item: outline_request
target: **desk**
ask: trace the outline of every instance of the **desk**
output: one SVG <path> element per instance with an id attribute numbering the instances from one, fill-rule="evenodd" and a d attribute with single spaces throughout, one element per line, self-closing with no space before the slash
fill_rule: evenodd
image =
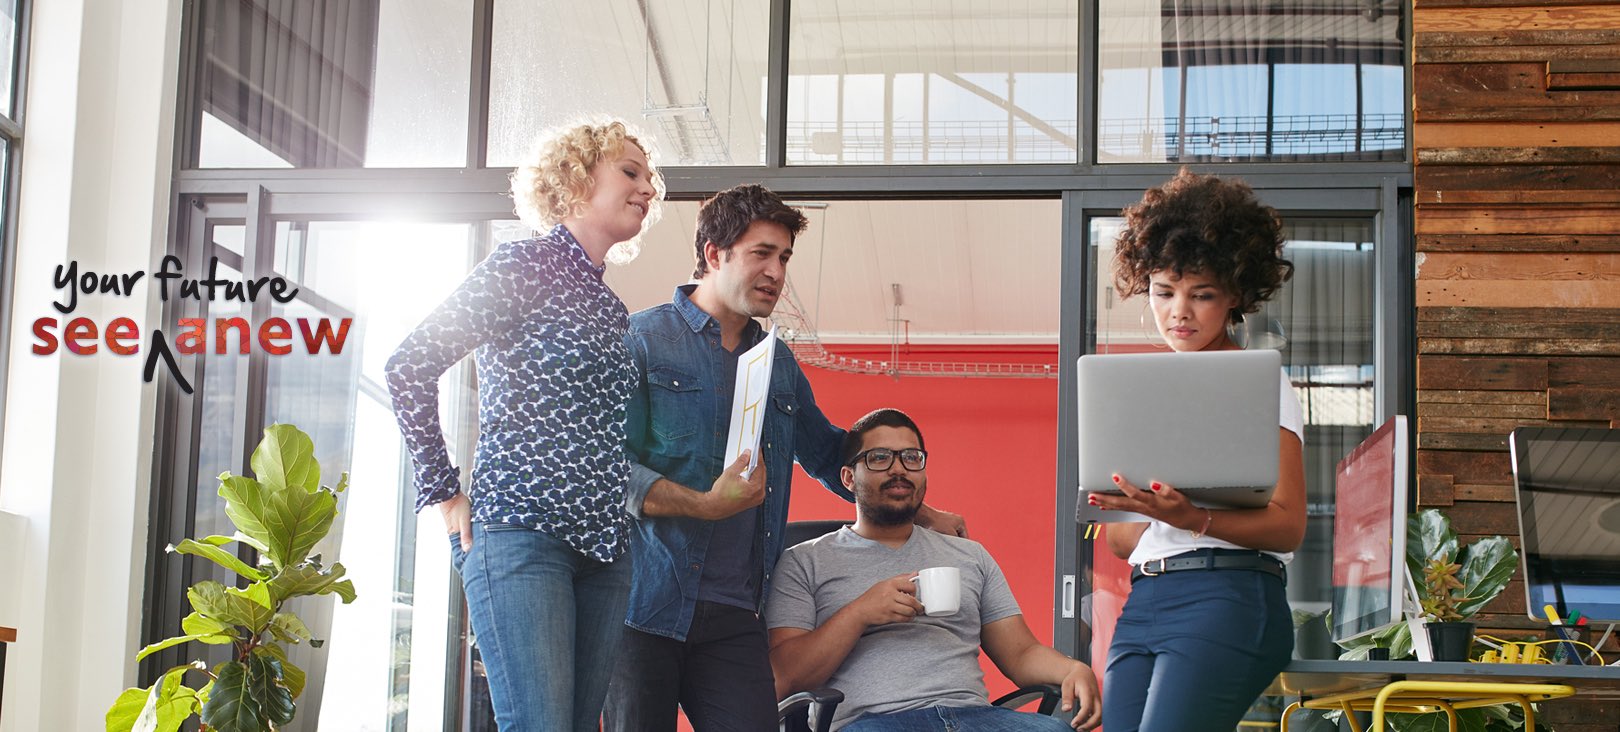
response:
<path id="1" fill-rule="evenodd" d="M 1374 729 L 1382 729 L 1382 712 L 1421 707 L 1441 712 L 1448 705 L 1455 709 L 1496 703 L 1545 700 L 1577 695 L 1598 699 L 1620 699 L 1620 667 L 1577 666 L 1534 664 L 1492 664 L 1457 662 L 1379 661 L 1332 661 L 1292 661 L 1267 690 L 1266 694 L 1301 697 L 1301 701 L 1289 707 L 1289 712 L 1303 704 L 1313 708 L 1336 709 L 1346 702 L 1359 710 L 1374 710 Z"/>

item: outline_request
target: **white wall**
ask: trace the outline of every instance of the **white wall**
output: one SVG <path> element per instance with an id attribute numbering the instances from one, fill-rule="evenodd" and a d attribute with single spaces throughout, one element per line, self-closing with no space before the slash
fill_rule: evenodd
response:
<path id="1" fill-rule="evenodd" d="M 0 591 L 15 594 L 19 641 L 9 649 L 0 732 L 100 729 L 106 707 L 122 688 L 133 684 L 145 560 L 155 386 L 140 382 L 140 356 L 33 355 L 32 321 L 46 315 L 64 319 L 50 305 L 60 295 L 51 282 L 55 267 L 75 259 L 83 269 L 109 273 L 152 269 L 167 233 L 181 0 L 135 3 L 116 0 L 34 0 L 14 298 L 6 308 L 14 336 L 9 364 L 4 452 L 0 456 L 0 509 L 25 519 L 21 556 L 14 560 L 20 580 Z M 83 296 L 77 314 L 103 325 L 118 316 L 132 317 L 146 334 L 160 313 L 143 280 L 133 297 Z"/>

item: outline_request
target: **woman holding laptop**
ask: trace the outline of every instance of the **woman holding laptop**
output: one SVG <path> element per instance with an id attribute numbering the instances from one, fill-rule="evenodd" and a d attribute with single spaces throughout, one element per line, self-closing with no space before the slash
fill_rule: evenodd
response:
<path id="1" fill-rule="evenodd" d="M 1133 564 L 1131 593 L 1119 619 L 1109 652 L 1103 689 L 1103 727 L 1110 732 L 1229 732 L 1292 655 L 1293 628 L 1284 590 L 1286 565 L 1303 538 L 1306 523 L 1301 408 L 1282 374 L 1279 422 L 1279 480 L 1268 504 L 1256 509 L 1199 508 L 1173 486 L 1155 482 L 1141 486 L 1118 474 L 1112 476 L 1122 493 L 1088 492 L 1088 501 L 1099 509 L 1130 511 L 1153 519 L 1146 523 L 1115 523 L 1105 529 L 1110 551 Z M 1259 203 L 1247 184 L 1182 171 L 1165 185 L 1148 190 L 1141 201 L 1125 211 L 1126 225 L 1116 244 L 1113 278 L 1123 297 L 1146 294 L 1160 336 L 1175 353 L 1239 349 L 1229 329 L 1271 297 L 1292 274 L 1292 265 L 1281 257 L 1281 227 L 1276 211 Z"/>

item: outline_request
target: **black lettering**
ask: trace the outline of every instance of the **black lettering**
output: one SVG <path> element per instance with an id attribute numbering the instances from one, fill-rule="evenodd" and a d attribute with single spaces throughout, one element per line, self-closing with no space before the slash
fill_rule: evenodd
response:
<path id="1" fill-rule="evenodd" d="M 276 277 L 271 280 L 270 285 L 271 295 L 276 301 L 284 304 L 292 301 L 299 292 L 298 288 L 293 288 L 289 294 L 287 291 L 287 282 L 282 278 Z"/>
<path id="2" fill-rule="evenodd" d="M 60 313 L 67 314 L 71 313 L 76 309 L 78 293 L 74 286 L 77 279 L 77 261 L 71 261 L 65 266 L 57 265 L 53 279 L 54 286 L 60 289 L 65 289 L 68 296 L 66 303 L 52 303 Z"/>
<path id="3" fill-rule="evenodd" d="M 247 290 L 247 297 L 249 301 L 256 301 L 260 290 L 267 284 L 270 278 L 266 277 L 260 277 L 246 284 Z"/>
<path id="4" fill-rule="evenodd" d="M 153 328 L 151 335 L 151 348 L 143 368 L 143 383 L 151 383 L 154 375 L 158 358 L 161 357 L 165 365 L 183 392 L 189 395 L 194 392 L 192 385 L 181 373 L 174 357 L 160 329 Z"/>
<path id="5" fill-rule="evenodd" d="M 182 264 L 179 258 L 173 255 L 165 255 L 161 262 L 159 271 L 154 274 L 154 278 L 160 280 L 160 299 L 167 302 L 169 295 L 168 280 L 181 277 L 180 271 Z M 171 272 L 169 268 L 171 264 L 176 268 Z"/>

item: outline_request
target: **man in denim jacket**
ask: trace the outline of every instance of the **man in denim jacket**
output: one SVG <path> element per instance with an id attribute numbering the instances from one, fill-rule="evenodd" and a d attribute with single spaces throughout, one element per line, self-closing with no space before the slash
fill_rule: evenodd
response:
<path id="1" fill-rule="evenodd" d="M 782 546 L 794 460 L 845 501 L 854 499 L 840 482 L 840 449 L 845 432 L 827 421 L 789 348 L 776 346 L 761 441 L 759 466 L 747 480 L 741 474 L 748 457 L 723 466 L 738 357 L 766 335 L 756 319 L 770 316 L 782 292 L 794 239 L 807 224 L 805 217 L 762 186 L 744 185 L 716 194 L 699 211 L 695 244 L 697 284 L 678 287 L 671 302 L 632 315 L 626 342 L 642 377 L 629 401 L 626 426 L 632 473 L 625 503 L 637 521 L 632 540 L 634 575 L 624 635 L 605 710 L 608 732 L 674 731 L 678 705 L 697 730 L 763 730 L 776 728 L 774 684 L 760 611 Z M 925 507 L 917 523 L 951 533 L 965 533 L 960 517 Z"/>

